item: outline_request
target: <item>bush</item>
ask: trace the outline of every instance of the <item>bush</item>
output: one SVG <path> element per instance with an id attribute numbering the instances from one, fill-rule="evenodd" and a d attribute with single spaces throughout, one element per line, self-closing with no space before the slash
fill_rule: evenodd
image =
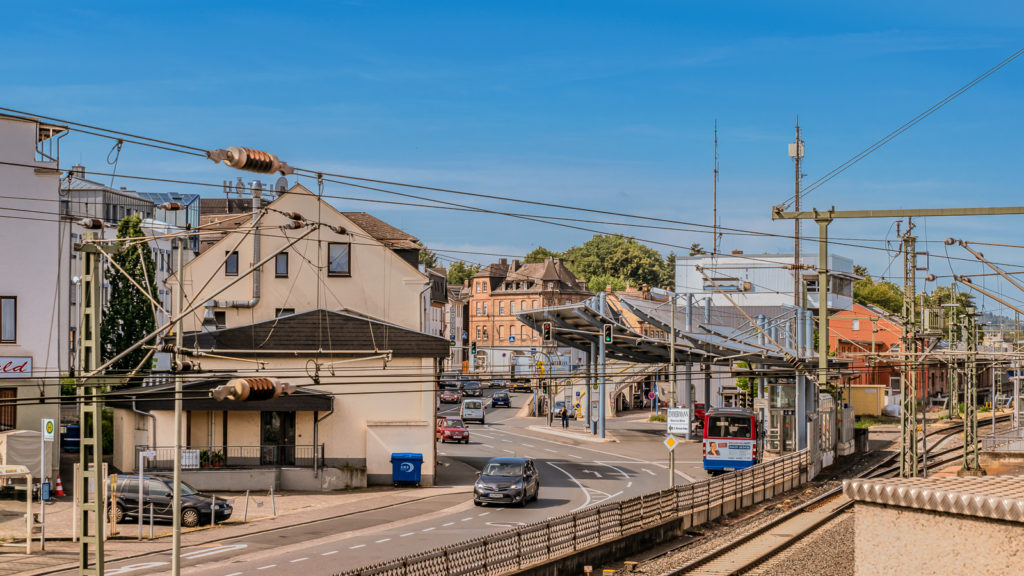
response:
<path id="1" fill-rule="evenodd" d="M 666 422 L 667 420 L 667 416 L 663 414 L 652 414 L 649 418 L 650 423 L 651 422 Z"/>

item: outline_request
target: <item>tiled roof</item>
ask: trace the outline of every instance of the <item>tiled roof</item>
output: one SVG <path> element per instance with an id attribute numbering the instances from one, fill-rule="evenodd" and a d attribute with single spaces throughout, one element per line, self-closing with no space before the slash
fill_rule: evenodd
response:
<path id="1" fill-rule="evenodd" d="M 200 203 L 200 212 L 201 216 L 220 214 L 232 214 L 243 213 L 252 211 L 252 198 L 201 198 Z"/>
<path id="2" fill-rule="evenodd" d="M 183 334 L 185 346 L 203 349 L 232 350 L 233 355 L 267 356 L 277 351 L 304 350 L 322 350 L 322 354 L 328 356 L 365 356 L 363 353 L 346 353 L 346 351 L 391 350 L 394 357 L 441 357 L 449 355 L 449 345 L 446 340 L 358 314 L 320 309 L 281 317 L 249 325 L 206 332 L 196 332 Z"/>
<path id="3" fill-rule="evenodd" d="M 421 248 L 417 238 L 365 212 L 340 212 L 347 218 L 368 234 L 392 250 L 411 249 L 417 250 Z"/>

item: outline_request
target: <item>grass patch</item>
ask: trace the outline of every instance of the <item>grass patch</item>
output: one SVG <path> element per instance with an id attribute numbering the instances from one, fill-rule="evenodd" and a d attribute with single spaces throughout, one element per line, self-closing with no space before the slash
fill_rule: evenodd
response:
<path id="1" fill-rule="evenodd" d="M 666 422 L 667 420 L 667 416 L 663 414 L 652 414 L 649 418 L 649 422 Z"/>
<path id="2" fill-rule="evenodd" d="M 869 428 L 876 425 L 880 425 L 899 424 L 900 422 L 899 418 L 881 415 L 882 416 L 863 416 L 857 417 L 855 424 L 855 428 Z"/>

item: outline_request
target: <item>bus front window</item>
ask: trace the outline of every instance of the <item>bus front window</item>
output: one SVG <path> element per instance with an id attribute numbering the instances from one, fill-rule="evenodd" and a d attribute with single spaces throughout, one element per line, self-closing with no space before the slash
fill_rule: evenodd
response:
<path id="1" fill-rule="evenodd" d="M 751 421 L 750 417 L 742 416 L 716 416 L 709 419 L 709 427 L 705 435 L 710 438 L 751 438 Z"/>

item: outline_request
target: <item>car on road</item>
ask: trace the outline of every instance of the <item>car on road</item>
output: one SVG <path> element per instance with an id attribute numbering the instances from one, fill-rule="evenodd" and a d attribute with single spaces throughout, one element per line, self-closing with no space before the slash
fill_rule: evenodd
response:
<path id="1" fill-rule="evenodd" d="M 436 439 L 440 439 L 443 444 L 449 441 L 468 443 L 470 436 L 469 432 L 464 423 L 460 418 L 438 418 L 436 428 Z"/>
<path id="2" fill-rule="evenodd" d="M 694 403 L 694 409 L 691 420 L 694 424 L 697 429 L 703 429 L 705 416 L 706 412 L 706 407 L 705 403 Z"/>
<path id="3" fill-rule="evenodd" d="M 482 396 L 482 390 L 480 382 L 473 380 L 463 382 L 462 391 L 464 396 Z"/>
<path id="4" fill-rule="evenodd" d="M 493 378 L 489 380 L 487 384 L 489 388 L 503 388 L 507 387 L 507 381 L 503 379 L 499 378 Z"/>
<path id="5" fill-rule="evenodd" d="M 567 410 L 569 418 L 575 418 L 575 410 L 573 404 L 564 400 L 558 400 L 554 402 L 554 407 L 552 412 L 553 416 L 557 418 L 560 417 L 561 411 L 563 407 Z"/>
<path id="6" fill-rule="evenodd" d="M 530 500 L 537 500 L 539 496 L 540 478 L 533 460 L 528 458 L 500 457 L 489 460 L 478 474 L 474 487 L 474 505 L 481 506 L 488 503 L 509 504 L 523 506 Z"/>
<path id="7" fill-rule="evenodd" d="M 502 406 L 511 408 L 511 401 L 508 392 L 498 391 L 493 394 L 491 398 L 491 406 L 494 407 Z"/>
<path id="8" fill-rule="evenodd" d="M 442 389 L 454 389 L 458 390 L 460 388 L 461 374 L 457 373 L 444 373 L 439 380 L 439 387 Z"/>
<path id="9" fill-rule="evenodd" d="M 181 526 L 194 527 L 210 521 L 212 513 L 214 523 L 229 519 L 233 510 L 231 505 L 227 500 L 219 499 L 215 501 L 212 497 L 199 492 L 182 481 L 181 486 Z M 142 512 L 145 518 L 149 516 L 151 507 L 154 520 L 172 521 L 173 483 L 171 479 L 155 476 L 144 476 L 142 480 L 143 493 Z M 139 507 L 139 486 L 140 478 L 136 476 L 120 476 L 115 490 L 111 495 L 111 504 L 115 521 L 119 523 L 132 519 L 138 519 Z"/>
<path id="10" fill-rule="evenodd" d="M 462 405 L 460 411 L 460 415 L 464 422 L 471 420 L 478 421 L 483 425 L 485 422 L 485 407 L 482 399 L 467 399 L 462 401 Z"/>
<path id="11" fill-rule="evenodd" d="M 462 395 L 459 391 L 455 390 L 444 390 L 440 395 L 440 403 L 458 403 L 462 400 Z"/>

